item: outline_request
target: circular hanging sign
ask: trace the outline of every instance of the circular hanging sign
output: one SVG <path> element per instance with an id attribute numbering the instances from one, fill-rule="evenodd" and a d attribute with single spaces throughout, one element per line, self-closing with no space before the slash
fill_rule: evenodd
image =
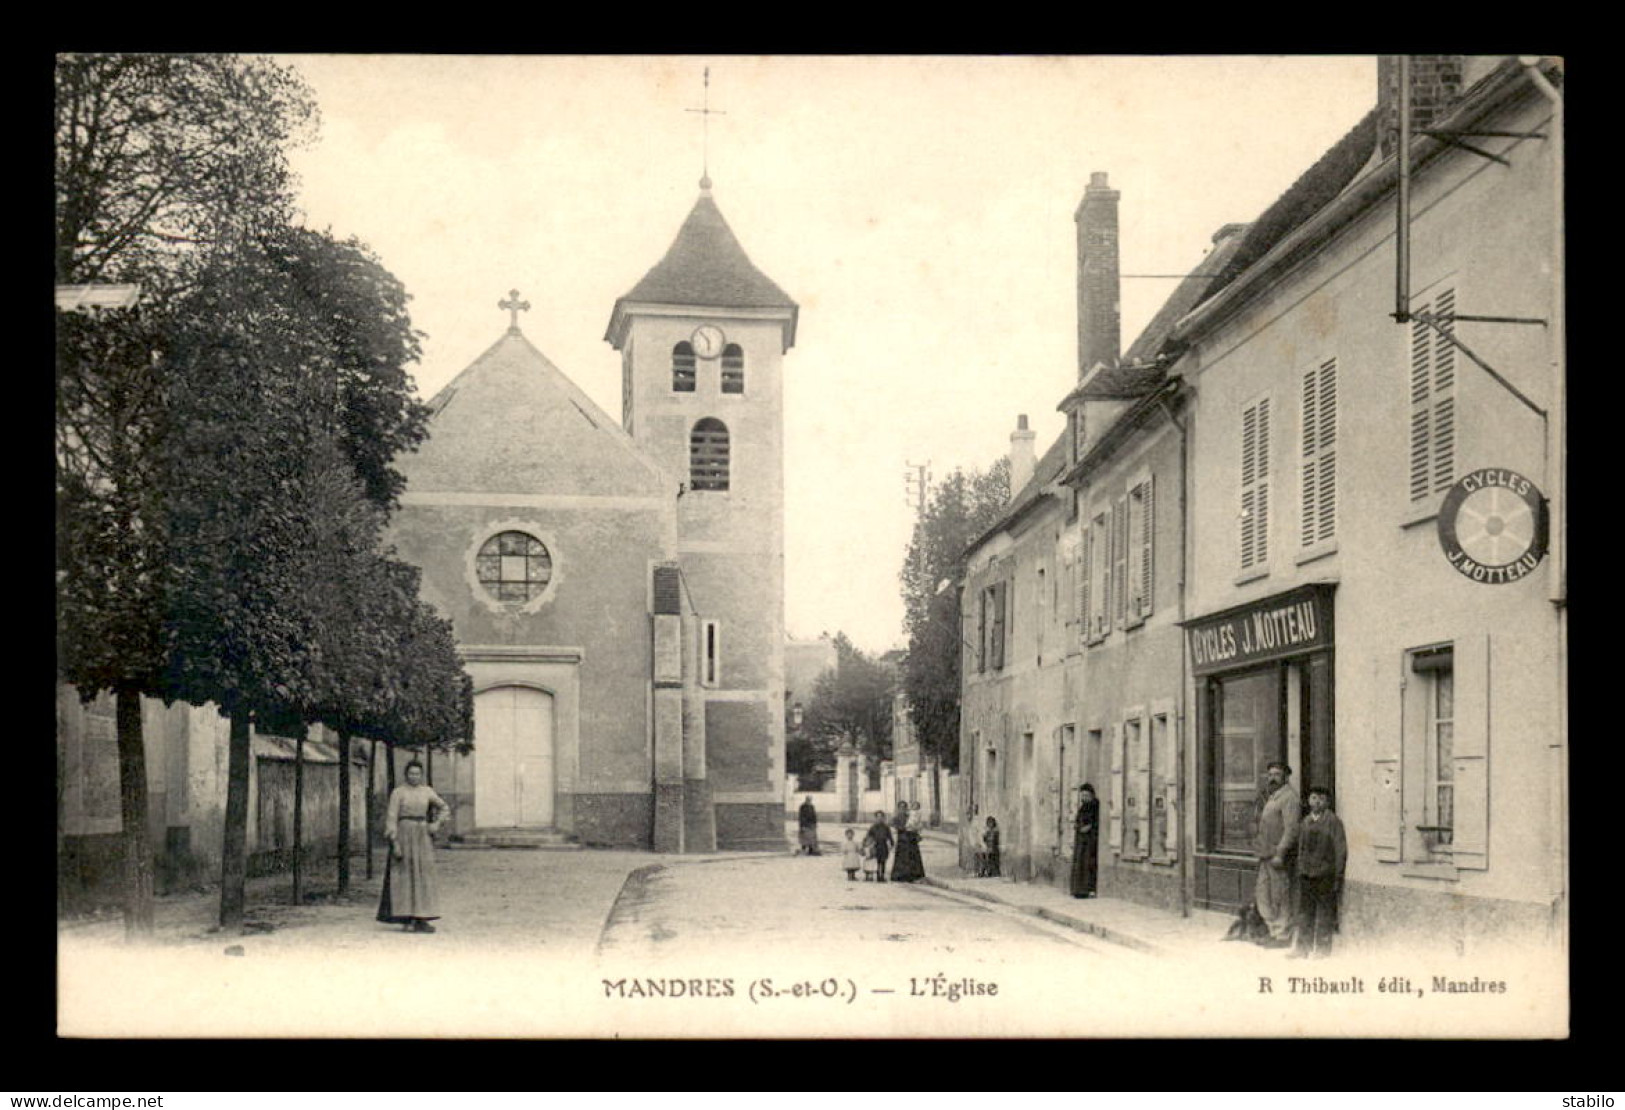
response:
<path id="1" fill-rule="evenodd" d="M 1447 559 L 1458 572 L 1478 583 L 1502 584 L 1518 580 L 1532 572 L 1547 552 L 1547 516 L 1545 499 L 1532 482 L 1513 471 L 1499 468 L 1486 468 L 1469 473 L 1456 482 L 1444 496 L 1438 516 L 1439 541 Z"/>

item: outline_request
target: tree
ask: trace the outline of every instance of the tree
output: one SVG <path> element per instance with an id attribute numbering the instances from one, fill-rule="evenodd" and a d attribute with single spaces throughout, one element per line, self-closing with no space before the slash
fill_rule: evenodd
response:
<path id="1" fill-rule="evenodd" d="M 317 114 L 312 94 L 296 73 L 267 59 L 221 54 L 73 54 L 57 56 L 55 71 L 56 281 L 60 283 L 139 281 L 160 301 L 187 278 L 201 250 L 254 224 L 287 224 L 292 211 L 292 189 L 286 161 L 286 148 L 314 135 Z"/>
<path id="2" fill-rule="evenodd" d="M 417 336 L 406 317 L 404 291 L 364 248 L 309 231 L 262 229 L 219 246 L 177 314 L 167 382 L 174 424 L 165 453 L 171 548 L 166 636 L 166 694 L 198 704 L 212 702 L 231 718 L 221 913 L 222 926 L 240 928 L 243 911 L 250 723 L 257 715 L 310 722 L 330 713 L 353 720 L 352 708 L 335 708 L 338 690 L 353 676 L 340 661 L 355 658 L 343 627 L 357 619 L 349 597 L 319 584 L 350 581 L 347 559 L 365 559 L 404 482 L 391 464 L 396 452 L 416 446 L 426 430 L 426 410 L 411 397 L 411 380 L 399 360 L 417 358 Z M 384 626 L 382 634 L 405 640 L 424 635 L 418 614 Z"/>
<path id="3" fill-rule="evenodd" d="M 963 578 L 967 548 L 994 526 L 1007 507 L 1010 494 L 1008 459 L 1001 458 L 985 471 L 956 470 L 937 486 L 920 516 L 900 575 L 909 640 L 903 680 L 910 714 L 923 753 L 951 772 L 958 769 L 962 649 L 963 637 L 958 584 Z"/>
<path id="4" fill-rule="evenodd" d="M 126 931 L 133 935 L 151 931 L 153 882 L 140 696 L 156 689 L 160 671 L 166 512 L 156 467 L 167 425 L 161 389 L 170 292 L 185 285 L 211 240 L 229 228 L 280 220 L 292 207 L 283 148 L 314 117 L 313 101 L 295 75 L 269 62 L 227 56 L 63 55 L 56 60 L 54 273 L 57 283 L 140 282 L 142 307 L 92 316 L 58 312 L 56 443 L 58 530 L 58 673 L 87 700 L 107 690 L 115 696 L 119 759 Z"/>
<path id="5" fill-rule="evenodd" d="M 891 702 L 893 679 L 886 669 L 853 645 L 844 633 L 838 633 L 834 640 L 837 658 L 835 669 L 818 676 L 810 703 L 804 708 L 801 732 L 809 741 L 819 760 L 827 759 L 845 743 L 851 743 L 871 761 L 887 760 L 891 754 Z"/>

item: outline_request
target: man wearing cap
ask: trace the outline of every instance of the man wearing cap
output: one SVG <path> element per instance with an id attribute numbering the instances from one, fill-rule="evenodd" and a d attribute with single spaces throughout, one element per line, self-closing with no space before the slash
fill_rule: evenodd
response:
<path id="1" fill-rule="evenodd" d="M 1308 812 L 1301 823 L 1296 866 L 1300 897 L 1297 947 L 1292 956 L 1297 957 L 1329 955 L 1337 925 L 1337 907 L 1347 856 L 1346 836 L 1341 821 L 1331 809 L 1329 792 L 1324 786 L 1314 786 L 1307 792 Z"/>
<path id="2" fill-rule="evenodd" d="M 1260 916 L 1269 929 L 1269 938 L 1261 943 L 1274 947 L 1283 947 L 1290 943 L 1288 932 L 1292 923 L 1292 858 L 1299 832 L 1301 809 L 1299 799 L 1288 781 L 1292 771 L 1283 761 L 1271 761 L 1267 767 L 1266 799 L 1259 817 L 1258 846 L 1259 866 L 1255 889 L 1255 901 Z"/>

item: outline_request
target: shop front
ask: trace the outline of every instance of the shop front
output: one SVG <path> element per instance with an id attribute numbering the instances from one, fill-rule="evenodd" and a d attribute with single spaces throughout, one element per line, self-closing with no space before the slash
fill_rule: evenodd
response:
<path id="1" fill-rule="evenodd" d="M 1193 880 L 1195 904 L 1209 909 L 1235 911 L 1251 900 L 1257 864 L 1256 829 L 1268 763 L 1284 760 L 1292 769 L 1291 783 L 1301 797 L 1312 784 L 1335 792 L 1332 584 L 1301 587 L 1251 603 L 1185 622 L 1197 700 L 1197 805 Z"/>

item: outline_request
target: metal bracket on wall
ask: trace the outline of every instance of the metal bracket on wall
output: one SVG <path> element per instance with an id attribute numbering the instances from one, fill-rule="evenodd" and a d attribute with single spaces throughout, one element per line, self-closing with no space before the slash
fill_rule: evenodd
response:
<path id="1" fill-rule="evenodd" d="M 1449 329 L 1440 322 L 1441 318 L 1432 313 L 1417 312 L 1407 314 L 1409 319 L 1420 321 L 1442 336 L 1511 393 L 1525 405 L 1545 420 L 1547 415 L 1546 411 L 1537 405 L 1468 347 Z M 1449 320 L 1469 319 L 1469 317 L 1453 316 Z"/>

